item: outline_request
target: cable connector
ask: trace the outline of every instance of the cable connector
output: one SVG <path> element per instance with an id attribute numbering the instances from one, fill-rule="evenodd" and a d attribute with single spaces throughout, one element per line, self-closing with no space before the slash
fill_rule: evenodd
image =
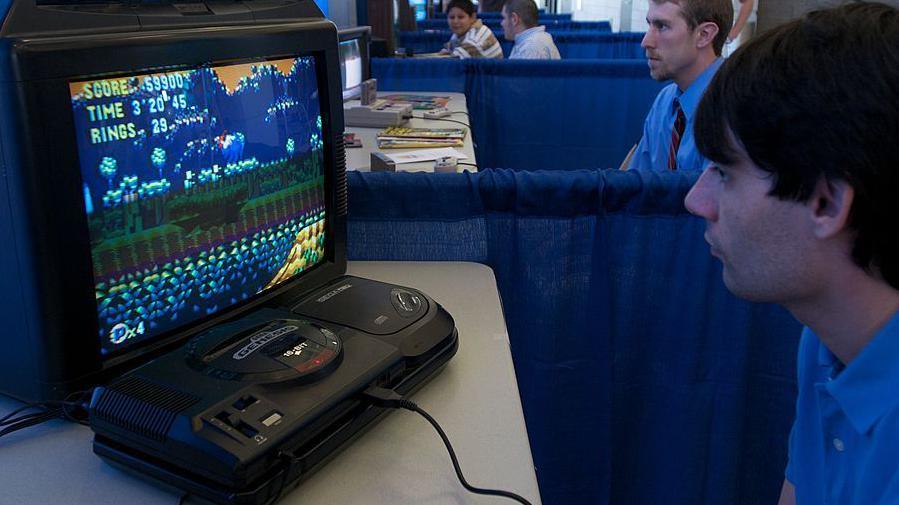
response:
<path id="1" fill-rule="evenodd" d="M 394 408 L 404 408 L 412 411 L 416 405 L 412 402 L 406 399 L 401 395 L 392 390 L 378 386 L 372 386 L 363 392 L 363 396 L 370 400 L 372 404 L 379 407 Z"/>

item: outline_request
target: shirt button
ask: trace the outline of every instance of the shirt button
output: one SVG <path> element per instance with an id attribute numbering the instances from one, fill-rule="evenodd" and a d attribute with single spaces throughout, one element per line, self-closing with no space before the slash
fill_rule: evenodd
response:
<path id="1" fill-rule="evenodd" d="M 833 445 L 835 449 L 839 452 L 843 452 L 845 450 L 845 446 L 843 441 L 842 440 L 838 438 L 834 438 L 833 441 Z"/>

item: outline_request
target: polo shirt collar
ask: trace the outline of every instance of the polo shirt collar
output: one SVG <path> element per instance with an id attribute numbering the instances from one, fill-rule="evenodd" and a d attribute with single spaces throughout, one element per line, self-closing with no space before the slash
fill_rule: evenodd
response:
<path id="1" fill-rule="evenodd" d="M 687 89 L 681 92 L 678 88 L 677 98 L 681 106 L 688 121 L 692 121 L 692 117 L 705 90 L 724 60 L 719 57 L 694 80 Z"/>
<path id="2" fill-rule="evenodd" d="M 525 30 L 519 33 L 514 37 L 516 42 L 522 41 L 531 36 L 537 33 L 545 31 L 545 26 L 536 26 Z"/>
<path id="3" fill-rule="evenodd" d="M 850 364 L 840 371 L 841 362 L 822 344 L 819 355 L 819 364 L 829 368 L 834 378 L 825 384 L 825 388 L 838 403 L 855 430 L 860 434 L 866 434 L 879 419 L 895 407 L 899 400 L 896 389 L 899 384 L 899 311 L 890 320 L 862 350 Z"/>

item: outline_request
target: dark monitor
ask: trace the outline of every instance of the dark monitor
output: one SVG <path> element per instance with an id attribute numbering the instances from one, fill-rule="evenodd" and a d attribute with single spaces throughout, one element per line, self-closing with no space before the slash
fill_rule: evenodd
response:
<path id="1" fill-rule="evenodd" d="M 2 30 L 4 58 L 0 58 L 0 109 L 4 115 L 0 138 L 5 176 L 0 179 L 0 241 L 0 311 L 5 329 L 0 339 L 8 351 L 0 355 L 0 391 L 25 399 L 57 398 L 174 347 L 195 333 L 271 300 L 310 289 L 345 272 L 345 178 L 341 135 L 343 124 L 336 28 L 310 2 L 246 3 L 258 12 L 248 17 L 178 17 L 173 5 L 121 10 L 111 4 L 77 9 L 37 7 L 33 2 L 14 3 Z M 160 24 L 156 29 L 140 15 Z"/>
<path id="2" fill-rule="evenodd" d="M 370 78 L 370 52 L 371 30 L 370 26 L 351 28 L 339 30 L 339 42 L 340 66 L 344 101 L 359 95 L 361 82 Z"/>

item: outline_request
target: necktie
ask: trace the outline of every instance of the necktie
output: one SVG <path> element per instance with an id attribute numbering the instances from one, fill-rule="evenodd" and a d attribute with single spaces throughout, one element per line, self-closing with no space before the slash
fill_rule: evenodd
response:
<path id="1" fill-rule="evenodd" d="M 685 115 L 677 99 L 674 100 L 675 115 L 675 119 L 672 131 L 671 142 L 669 150 L 668 169 L 673 171 L 677 169 L 677 154 L 686 125 L 686 120 Z"/>

